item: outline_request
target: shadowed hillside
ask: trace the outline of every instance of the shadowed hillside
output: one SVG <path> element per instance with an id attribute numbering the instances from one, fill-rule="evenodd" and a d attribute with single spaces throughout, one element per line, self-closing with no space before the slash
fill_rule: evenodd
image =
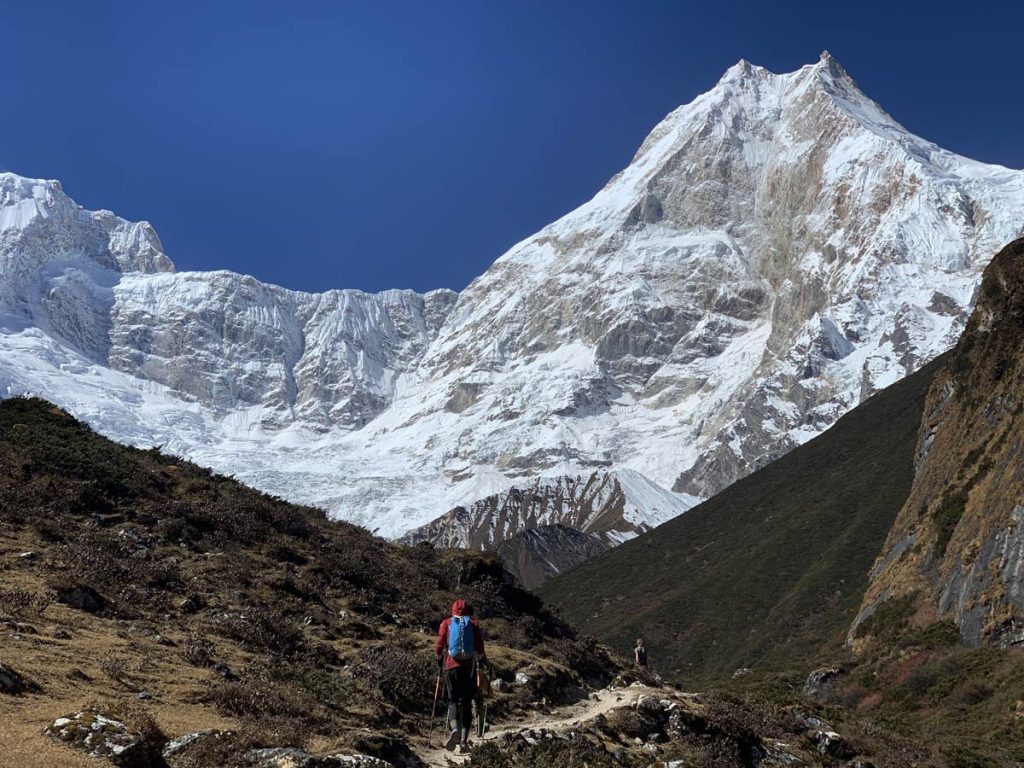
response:
<path id="1" fill-rule="evenodd" d="M 676 519 L 547 583 L 540 592 L 585 630 L 627 651 L 636 637 L 643 634 L 656 667 L 685 681 L 720 679 L 738 668 L 779 669 L 806 668 L 826 648 L 839 647 L 866 588 L 868 571 L 910 489 L 917 436 L 925 396 L 938 361 L 869 399 L 822 435 Z"/>

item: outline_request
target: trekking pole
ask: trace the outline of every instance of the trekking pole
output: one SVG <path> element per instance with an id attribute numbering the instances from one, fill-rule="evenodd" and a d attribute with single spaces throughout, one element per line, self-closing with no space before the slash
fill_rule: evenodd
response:
<path id="1" fill-rule="evenodd" d="M 440 691 L 441 675 L 440 668 L 436 677 L 435 690 L 431 715 L 431 720 L 428 733 L 428 746 L 432 746 L 432 737 L 436 719 L 436 710 Z"/>

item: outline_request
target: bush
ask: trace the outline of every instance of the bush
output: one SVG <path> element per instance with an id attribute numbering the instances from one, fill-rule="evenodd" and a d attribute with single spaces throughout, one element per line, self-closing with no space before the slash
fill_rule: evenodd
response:
<path id="1" fill-rule="evenodd" d="M 437 667 L 433 654 L 425 650 L 418 650 L 406 643 L 390 641 L 368 649 L 359 669 L 357 677 L 375 699 L 395 707 L 402 712 L 426 711 L 430 706 L 434 691 Z"/>
<path id="2" fill-rule="evenodd" d="M 954 622 L 950 621 L 934 622 L 920 629 L 910 631 L 900 640 L 900 645 L 905 648 L 915 646 L 934 650 L 956 646 L 960 643 L 961 637 L 959 629 Z"/>
<path id="3" fill-rule="evenodd" d="M 299 725 L 312 726 L 317 724 L 316 703 L 305 691 L 291 683 L 273 681 L 261 676 L 238 681 L 227 681 L 218 683 L 211 689 L 208 698 L 221 714 L 233 716 L 252 721 L 296 721 Z"/>
<path id="4" fill-rule="evenodd" d="M 187 662 L 193 666 L 202 667 L 206 667 L 210 666 L 214 663 L 215 653 L 215 647 L 213 643 L 202 635 L 190 635 L 185 638 L 183 642 L 183 654 Z"/>
<path id="5" fill-rule="evenodd" d="M 916 700 L 919 700 L 925 697 L 939 681 L 939 677 L 935 669 L 927 666 L 923 666 L 912 670 L 900 687 L 900 692 L 906 696 Z"/>
<path id="6" fill-rule="evenodd" d="M 115 681 L 120 683 L 124 683 L 128 670 L 128 663 L 124 658 L 116 657 L 109 657 L 104 659 L 100 663 L 100 668 L 105 675 Z"/>
<path id="7" fill-rule="evenodd" d="M 858 626 L 855 634 L 857 638 L 872 636 L 884 641 L 894 642 L 903 632 L 914 610 L 918 596 L 916 592 L 896 598 L 892 598 L 878 605 L 874 612 Z"/>
<path id="8" fill-rule="evenodd" d="M 941 559 L 944 555 L 954 532 L 965 511 L 967 500 L 967 494 L 964 490 L 954 493 L 949 493 L 943 498 L 940 506 L 933 518 L 932 522 L 936 532 L 935 554 L 937 559 Z"/>
<path id="9" fill-rule="evenodd" d="M 40 616 L 53 601 L 53 594 L 46 592 L 37 592 L 20 588 L 0 589 L 0 610 L 10 615 L 18 617 L 35 616 Z"/>
<path id="10" fill-rule="evenodd" d="M 994 695 L 995 690 L 991 685 L 984 681 L 979 681 L 975 680 L 966 683 L 955 691 L 954 697 L 959 704 L 966 707 L 973 707 L 985 701 Z"/>
<path id="11" fill-rule="evenodd" d="M 351 704 L 356 697 L 356 687 L 354 679 L 349 675 L 344 675 L 327 670 L 322 667 L 305 664 L 290 664 L 276 667 L 270 671 L 269 676 L 273 681 L 289 682 L 302 688 L 320 704 L 330 710 L 339 712 Z"/>
<path id="12" fill-rule="evenodd" d="M 285 657 L 294 656 L 303 648 L 305 641 L 302 633 L 292 620 L 280 612 L 267 607 L 252 606 L 242 614 L 223 617 L 217 622 L 217 633 L 239 642 L 245 650 L 252 652 L 266 652 Z"/>

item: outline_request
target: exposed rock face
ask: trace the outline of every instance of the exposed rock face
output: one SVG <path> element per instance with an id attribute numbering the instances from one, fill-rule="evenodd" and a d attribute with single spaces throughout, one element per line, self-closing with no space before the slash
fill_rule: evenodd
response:
<path id="1" fill-rule="evenodd" d="M 161 445 L 269 491 L 398 536 L 440 513 L 542 477 L 588 475 L 596 470 L 633 470 L 665 488 L 706 497 L 829 427 L 845 411 L 953 345 L 963 327 L 981 271 L 993 252 L 1020 233 L 1024 215 L 1024 174 L 960 158 L 908 133 L 858 89 L 836 60 L 825 54 L 818 63 L 780 76 L 741 61 L 710 91 L 668 115 L 645 140 L 630 165 L 587 203 L 511 249 L 458 297 L 450 291 L 300 294 L 226 272 L 175 274 L 151 227 L 80 209 L 53 183 L 0 174 L 0 312 L 7 320 L 0 335 L 0 394 L 35 393 L 59 403 L 112 437 L 138 445 Z"/>
<path id="2" fill-rule="evenodd" d="M 468 508 L 458 507 L 428 524 L 406 534 L 402 539 L 408 545 L 428 541 L 438 546 L 498 551 L 509 570 L 518 576 L 524 586 L 531 588 L 597 554 L 684 512 L 700 500 L 672 493 L 648 481 L 638 473 L 625 470 L 618 473 L 595 471 L 586 476 L 545 478 L 479 500 Z"/>
<path id="3" fill-rule="evenodd" d="M 871 583 L 853 631 L 885 601 L 911 596 L 917 623 L 949 618 L 956 622 L 968 646 L 1024 644 L 1024 417 L 1024 240 L 1018 240 L 999 253 L 986 270 L 979 294 L 978 305 L 949 361 L 936 377 L 929 394 L 919 440 L 917 470 L 912 493 L 900 513 L 872 573 Z"/>

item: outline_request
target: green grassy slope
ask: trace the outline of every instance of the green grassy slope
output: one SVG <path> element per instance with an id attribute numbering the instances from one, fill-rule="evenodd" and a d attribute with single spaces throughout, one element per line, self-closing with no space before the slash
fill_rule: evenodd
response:
<path id="1" fill-rule="evenodd" d="M 655 668 L 690 683 L 718 679 L 744 666 L 763 670 L 805 668 L 831 649 L 837 652 L 866 588 L 868 571 L 910 489 L 917 436 L 925 396 L 938 362 L 876 395 L 842 418 L 831 430 L 675 520 L 590 561 L 544 585 L 539 592 L 585 631 L 626 651 L 637 636 L 645 637 Z"/>

